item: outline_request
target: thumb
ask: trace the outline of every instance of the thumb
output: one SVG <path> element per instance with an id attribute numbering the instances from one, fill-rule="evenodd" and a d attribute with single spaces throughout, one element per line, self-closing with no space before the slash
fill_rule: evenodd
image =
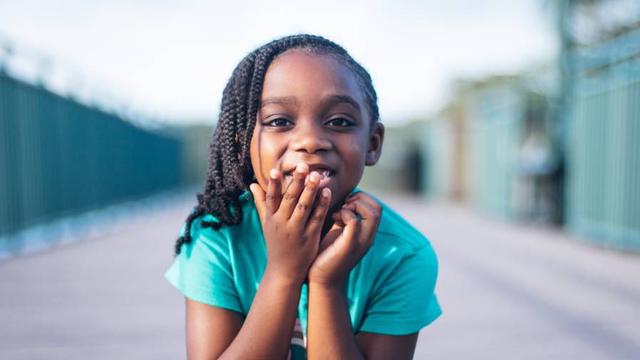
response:
<path id="1" fill-rule="evenodd" d="M 334 223 L 330 229 L 325 235 L 322 239 L 319 246 L 319 250 L 318 252 L 320 253 L 330 246 L 330 245 L 334 243 L 337 238 L 339 237 L 343 230 L 343 226 L 338 223 Z"/>
<path id="2" fill-rule="evenodd" d="M 361 226 L 361 222 L 355 212 L 348 209 L 343 209 L 341 212 L 342 219 L 345 224 L 344 230 L 343 232 L 343 236 L 347 242 L 354 243 L 358 238 Z"/>

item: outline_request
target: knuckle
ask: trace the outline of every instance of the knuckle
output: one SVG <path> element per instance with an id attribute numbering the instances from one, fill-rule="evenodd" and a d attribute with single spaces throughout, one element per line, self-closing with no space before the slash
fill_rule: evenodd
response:
<path id="1" fill-rule="evenodd" d="M 309 205 L 305 203 L 301 202 L 297 204 L 296 208 L 300 211 L 307 211 L 305 210 L 309 209 Z"/>
<path id="2" fill-rule="evenodd" d="M 374 214 L 373 210 L 369 207 L 365 205 L 363 205 L 363 206 L 359 208 L 359 211 L 366 215 L 368 217 L 372 216 Z"/>
<path id="3" fill-rule="evenodd" d="M 324 219 L 324 217 L 322 213 L 320 212 L 316 212 L 310 219 L 310 221 L 319 223 L 323 221 Z"/>
<path id="4" fill-rule="evenodd" d="M 298 197 L 296 196 L 295 195 L 290 193 L 286 193 L 284 196 L 284 199 L 288 201 L 292 201 L 296 199 Z"/>

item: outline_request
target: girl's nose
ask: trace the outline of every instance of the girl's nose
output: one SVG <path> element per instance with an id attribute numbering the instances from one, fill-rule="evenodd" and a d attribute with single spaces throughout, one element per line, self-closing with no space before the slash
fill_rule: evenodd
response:
<path id="1" fill-rule="evenodd" d="M 321 125 L 315 123 L 315 121 L 305 122 L 305 125 L 301 120 L 296 127 L 295 131 L 291 134 L 292 138 L 290 144 L 295 151 L 302 151 L 310 153 L 314 153 L 320 151 L 331 149 L 331 142 L 330 140 L 322 129 Z"/>

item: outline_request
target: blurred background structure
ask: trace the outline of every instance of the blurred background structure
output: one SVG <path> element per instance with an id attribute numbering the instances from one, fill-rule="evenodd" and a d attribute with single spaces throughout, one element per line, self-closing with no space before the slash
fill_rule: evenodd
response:
<path id="1" fill-rule="evenodd" d="M 556 1 L 557 35 L 561 46 L 557 61 L 522 71 L 517 74 L 494 74 L 478 80 L 458 80 L 449 102 L 437 114 L 419 123 L 425 127 L 419 139 L 423 162 L 421 169 L 423 193 L 431 198 L 467 202 L 479 211 L 508 221 L 529 222 L 561 226 L 582 239 L 607 247 L 636 252 L 640 249 L 640 91 L 638 80 L 640 72 L 640 4 L 629 1 Z"/>
<path id="2" fill-rule="evenodd" d="M 446 5 L 430 2 L 354 4 L 348 12 L 363 12 L 358 22 L 321 7 L 297 13 L 299 22 L 272 21 L 290 15 L 265 5 L 228 5 L 227 14 L 255 14 L 260 35 L 239 28 L 235 38 L 219 35 L 245 16 L 210 19 L 195 10 L 169 2 L 141 6 L 127 14 L 122 3 L 113 4 L 111 17 L 72 1 L 59 9 L 42 2 L 0 3 L 0 324 L 0 358 L 14 359 L 99 357 L 174 358 L 182 356 L 184 343 L 182 298 L 160 278 L 170 262 L 173 241 L 203 182 L 219 94 L 236 61 L 255 46 L 274 37 L 301 30 L 319 33 L 342 44 L 371 71 L 378 90 L 386 133 L 382 158 L 376 167 L 367 168 L 361 185 L 395 206 L 429 237 L 440 257 L 441 273 L 438 289 L 445 316 L 421 332 L 416 358 L 640 359 L 640 55 L 640 2 L 633 0 L 596 0 L 498 1 L 492 6 L 462 0 Z M 126 49 L 108 58 L 89 55 L 108 42 L 100 43 L 93 23 L 140 24 L 133 34 L 106 31 Z M 20 16 L 33 16 L 31 23 L 51 24 L 49 14 L 34 9 L 59 10 L 60 20 L 79 19 L 79 25 L 44 42 L 49 52 L 33 47 L 34 39 L 47 39 L 46 31 L 34 25 L 31 33 Z M 68 36 L 87 29 L 89 42 L 67 48 L 66 56 L 77 55 L 81 70 L 55 55 L 55 44 L 69 44 Z M 172 59 L 163 67 L 158 59 L 128 53 L 146 43 L 158 57 Z M 103 80 L 100 87 L 90 80 L 94 70 Z M 193 8 L 223 14 L 194 1 Z M 325 29 L 327 19 L 344 27 Z M 118 70 L 126 63 L 137 63 L 137 68 Z M 216 68 L 222 75 L 215 75 L 202 68 Z M 185 38 L 171 37 L 186 28 Z M 187 46 L 198 42 L 200 53 Z M 77 8 L 92 16 L 77 16 Z"/>
<path id="3" fill-rule="evenodd" d="M 640 246 L 640 29 L 640 4 L 636 3 L 635 13 L 618 12 L 619 16 L 610 16 L 605 2 L 572 2 L 567 10 L 574 14 L 561 24 L 561 35 L 563 39 L 563 105 L 557 116 L 565 122 L 563 134 L 566 150 L 567 174 L 567 226 L 572 231 L 610 246 L 624 249 L 628 248 L 637 250 Z"/>
<path id="4" fill-rule="evenodd" d="M 1 112 L 1 162 L 3 166 L 0 196 L 3 200 L 0 216 L 0 235 L 10 235 L 29 226 L 84 212 L 126 200 L 136 199 L 157 192 L 183 186 L 184 180 L 182 172 L 182 139 L 139 128 L 117 116 L 79 103 L 73 99 L 61 97 L 40 86 L 31 85 L 13 78 L 7 74 L 0 74 Z"/>

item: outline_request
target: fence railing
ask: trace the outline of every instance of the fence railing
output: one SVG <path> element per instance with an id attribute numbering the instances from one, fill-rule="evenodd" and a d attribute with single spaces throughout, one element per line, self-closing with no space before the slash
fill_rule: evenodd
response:
<path id="1" fill-rule="evenodd" d="M 0 74 L 0 236 L 8 235 L 26 227 L 123 201 L 142 197 L 158 191 L 172 188 L 182 185 L 182 144 L 180 140 L 141 129 L 118 117 L 55 94 L 43 88 L 22 82 L 4 74 Z"/>
<path id="2" fill-rule="evenodd" d="M 568 169 L 567 176 L 568 199 L 567 220 L 571 230 L 597 242 L 618 248 L 640 250 L 640 29 L 598 46 L 577 51 L 571 56 L 573 68 L 571 82 L 573 91 L 568 105 L 567 150 Z"/>

